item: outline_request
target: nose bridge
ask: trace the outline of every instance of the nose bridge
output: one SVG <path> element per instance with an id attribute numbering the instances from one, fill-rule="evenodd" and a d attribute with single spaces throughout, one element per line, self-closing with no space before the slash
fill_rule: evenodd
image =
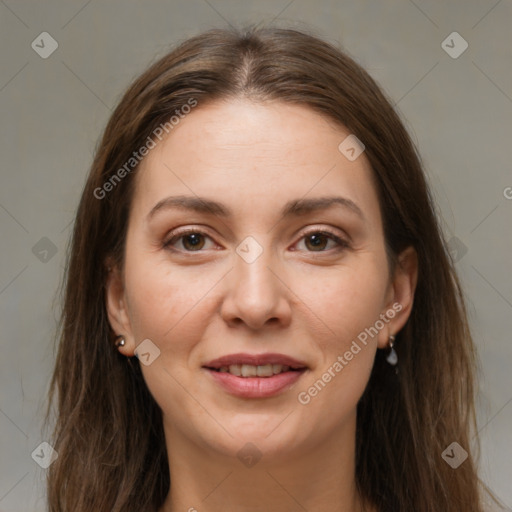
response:
<path id="1" fill-rule="evenodd" d="M 258 300 L 264 300 L 268 301 L 274 294 L 275 283 L 274 282 L 275 278 L 269 267 L 272 267 L 273 254 L 268 242 L 269 236 L 264 241 L 262 236 L 258 237 L 259 241 L 254 236 L 248 236 L 240 243 L 236 249 L 237 257 L 235 260 L 235 271 L 237 286 L 245 297 L 254 302 L 254 306 L 258 307 Z"/>
<path id="2" fill-rule="evenodd" d="M 285 288 L 275 274 L 276 261 L 272 250 L 269 244 L 270 237 L 258 237 L 248 236 L 237 246 L 234 262 L 234 268 L 229 281 L 229 289 L 225 299 L 223 310 L 226 320 L 234 320 L 236 317 L 255 329 L 271 319 L 286 320 L 289 314 L 286 298 Z"/>

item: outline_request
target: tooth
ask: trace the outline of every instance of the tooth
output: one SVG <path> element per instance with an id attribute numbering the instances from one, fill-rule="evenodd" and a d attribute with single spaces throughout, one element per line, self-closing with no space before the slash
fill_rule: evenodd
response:
<path id="1" fill-rule="evenodd" d="M 282 370 L 282 365 L 280 364 L 273 364 L 272 367 L 273 374 L 277 374 L 281 372 Z"/>
<path id="2" fill-rule="evenodd" d="M 273 365 L 269 364 L 265 365 L 257 366 L 257 376 L 260 377 L 269 377 L 273 375 Z"/>
<path id="3" fill-rule="evenodd" d="M 242 374 L 241 371 L 241 365 L 236 364 L 234 365 L 230 365 L 229 368 L 229 372 L 234 375 L 239 376 L 243 375 Z"/>
<path id="4" fill-rule="evenodd" d="M 233 365 L 221 367 L 217 370 L 224 373 L 228 372 L 236 376 L 247 377 L 270 377 L 280 373 L 289 371 L 290 367 L 286 365 L 274 364 L 258 365 L 258 366 L 247 364 L 237 364 Z"/>
<path id="5" fill-rule="evenodd" d="M 241 375 L 244 377 L 248 377 L 257 376 L 257 370 L 256 366 L 243 364 L 242 366 L 241 364 Z"/>

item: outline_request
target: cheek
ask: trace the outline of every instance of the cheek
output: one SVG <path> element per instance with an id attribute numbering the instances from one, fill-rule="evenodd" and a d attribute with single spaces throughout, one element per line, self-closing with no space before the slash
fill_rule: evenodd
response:
<path id="1" fill-rule="evenodd" d="M 310 309 L 304 327 L 309 331 L 317 353 L 321 355 L 319 364 L 304 387 L 298 391 L 307 393 L 303 402 L 309 400 L 307 407 L 324 417 L 323 408 L 330 411 L 326 426 L 332 426 L 350 411 L 354 409 L 368 382 L 376 353 L 378 336 L 372 328 L 382 312 L 383 300 L 388 276 L 383 272 L 383 268 L 371 254 L 348 261 L 346 265 L 307 277 L 301 280 L 296 293 Z M 331 409 L 332 404 L 338 404 L 336 414 Z"/>
<path id="2" fill-rule="evenodd" d="M 372 255 L 368 254 L 366 258 L 352 259 L 345 264 L 337 267 L 328 268 L 295 278 L 293 289 L 298 299 L 306 305 L 311 319 L 311 326 L 318 326 L 318 341 L 325 345 L 326 349 L 336 350 L 340 349 L 366 328 L 374 324 L 382 310 L 387 280 L 387 275 L 382 271 L 383 266 L 374 261 Z"/>
<path id="3" fill-rule="evenodd" d="M 143 340 L 149 339 L 160 349 L 160 354 L 150 366 L 141 365 L 141 369 L 149 390 L 162 409 L 168 411 L 174 410 L 176 404 L 183 401 L 183 390 L 179 383 L 187 382 L 190 355 L 203 335 L 205 324 L 202 320 L 208 315 L 205 309 L 210 305 L 207 293 L 213 285 L 213 276 L 203 273 L 198 279 L 198 272 L 191 266 L 187 270 L 172 268 L 168 262 L 148 254 L 132 252 L 126 260 L 126 290 L 129 306 L 129 315 L 136 346 Z"/>
<path id="4" fill-rule="evenodd" d="M 164 253 L 145 253 L 132 250 L 126 261 L 126 281 L 130 318 L 132 322 L 132 328 L 136 337 L 153 338 L 163 343 L 168 339 L 175 338 L 175 332 L 187 324 L 186 320 L 187 316 L 191 311 L 201 307 L 201 301 L 211 286 L 207 271 L 199 273 L 193 266 L 179 268 L 171 267 Z"/>

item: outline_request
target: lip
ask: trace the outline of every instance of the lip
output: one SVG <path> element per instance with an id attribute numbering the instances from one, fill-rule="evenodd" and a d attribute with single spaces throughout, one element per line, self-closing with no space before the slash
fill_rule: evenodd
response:
<path id="1" fill-rule="evenodd" d="M 218 369 L 224 366 L 228 366 L 238 364 L 242 365 L 243 364 L 259 366 L 270 364 L 279 364 L 288 366 L 294 369 L 307 369 L 307 365 L 305 363 L 287 355 L 276 353 L 253 354 L 241 353 L 226 355 L 213 360 L 203 365 L 204 368 L 211 368 Z M 267 377 L 268 380 L 271 377 Z"/>
<path id="2" fill-rule="evenodd" d="M 244 398 L 267 398 L 283 392 L 297 382 L 308 369 L 307 365 L 303 362 L 287 355 L 275 353 L 254 354 L 236 353 L 217 358 L 203 365 L 203 369 L 208 372 L 212 379 L 226 391 L 232 395 Z M 270 364 L 278 364 L 291 367 L 289 371 L 280 373 L 269 377 L 240 377 L 227 372 L 215 371 L 223 367 L 234 365 L 242 365 L 244 364 L 258 366 Z"/>
<path id="3" fill-rule="evenodd" d="M 218 384 L 226 391 L 231 394 L 243 398 L 267 398 L 275 395 L 287 389 L 297 382 L 300 378 L 307 370 L 306 368 L 299 370 L 292 371 L 292 370 L 269 377 L 239 377 L 227 372 L 221 372 L 208 368 L 204 368 L 213 379 Z"/>

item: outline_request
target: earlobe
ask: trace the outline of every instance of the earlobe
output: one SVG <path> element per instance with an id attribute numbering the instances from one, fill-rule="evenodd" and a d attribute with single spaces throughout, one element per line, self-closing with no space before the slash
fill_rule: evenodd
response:
<path id="1" fill-rule="evenodd" d="M 390 320 L 379 339 L 379 348 L 387 347 L 390 334 L 396 336 L 406 323 L 411 313 L 413 305 L 418 275 L 418 259 L 416 251 L 413 246 L 409 246 L 399 255 L 390 289 L 390 299 L 384 312 L 393 314 L 386 314 Z"/>
<path id="2" fill-rule="evenodd" d="M 133 356 L 134 350 L 134 345 L 130 321 L 126 305 L 124 285 L 121 273 L 117 266 L 107 266 L 108 273 L 106 281 L 105 298 L 108 317 L 110 325 L 116 336 L 115 345 L 122 354 L 128 356 Z M 121 338 L 124 339 L 124 343 L 120 343 Z"/>

